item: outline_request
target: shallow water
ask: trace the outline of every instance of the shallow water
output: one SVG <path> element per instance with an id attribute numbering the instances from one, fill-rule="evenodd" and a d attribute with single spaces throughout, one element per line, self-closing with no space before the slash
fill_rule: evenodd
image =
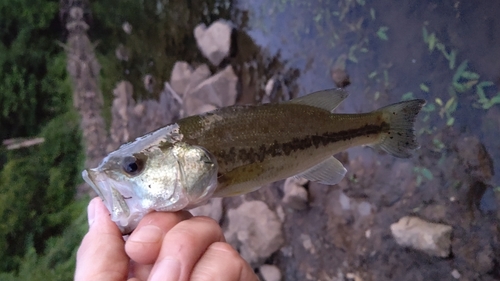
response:
<path id="1" fill-rule="evenodd" d="M 341 112 L 347 112 L 372 110 L 387 103 L 411 97 L 426 99 L 428 112 L 420 116 L 421 139 L 431 139 L 433 143 L 442 143 L 435 132 L 451 129 L 465 135 L 477 136 L 493 159 L 500 159 L 500 145 L 496 138 L 500 135 L 500 92 L 499 88 L 500 76 L 498 67 L 494 62 L 500 55 L 500 35 L 500 21 L 496 11 L 500 10 L 500 2 L 494 1 L 469 2 L 455 1 L 439 4 L 429 1 L 368 1 L 361 0 L 322 1 L 239 1 L 237 8 L 248 11 L 249 17 L 248 32 L 258 45 L 272 53 L 280 52 L 287 65 L 301 71 L 297 83 L 302 94 L 334 86 L 330 73 L 339 58 L 346 57 L 345 68 L 353 85 L 347 86 L 350 96 L 344 103 Z M 495 165 L 494 186 L 500 186 L 500 165 Z M 465 60 L 462 76 L 454 77 Z M 478 86 L 482 88 L 486 99 L 481 101 Z M 487 104 L 492 99 L 498 103 Z M 455 79 L 458 85 L 452 86 Z M 424 39 L 424 28 L 427 34 Z"/>
<path id="2" fill-rule="evenodd" d="M 500 5 L 498 1 L 465 2 L 456 0 L 438 4 L 431 1 L 369 1 L 359 0 L 323 1 L 238 1 L 236 7 L 246 13 L 248 20 L 246 31 L 260 48 L 270 54 L 279 54 L 285 69 L 297 69 L 300 76 L 294 81 L 300 95 L 335 86 L 331 74 L 332 69 L 344 69 L 350 77 L 351 86 L 346 87 L 351 96 L 344 101 L 337 112 L 360 112 L 373 110 L 389 103 L 411 98 L 423 98 L 429 101 L 419 117 L 417 126 L 418 138 L 422 146 L 411 160 L 396 160 L 365 148 L 356 148 L 348 151 L 348 178 L 336 188 L 328 189 L 313 184 L 309 186 L 310 209 L 305 212 L 289 213 L 284 227 L 287 234 L 288 254 L 280 253 L 272 260 L 283 270 L 287 280 L 353 280 L 346 277 L 348 271 L 363 280 L 455 280 L 450 272 L 457 271 L 463 280 L 495 280 L 500 277 L 498 254 L 499 219 L 500 161 L 500 70 L 495 62 L 500 56 L 500 20 L 497 15 Z M 434 258 L 394 245 L 389 229 L 389 225 L 405 215 L 415 215 L 434 222 L 444 223 L 453 226 L 452 257 L 445 259 Z M 299 237 L 304 232 L 308 233 L 319 251 L 313 255 L 302 249 Z M 373 213 L 366 216 L 344 209 L 347 204 L 371 204 Z M 269 191 L 248 196 L 266 201 L 271 205 L 280 198 L 279 192 L 269 199 Z"/>

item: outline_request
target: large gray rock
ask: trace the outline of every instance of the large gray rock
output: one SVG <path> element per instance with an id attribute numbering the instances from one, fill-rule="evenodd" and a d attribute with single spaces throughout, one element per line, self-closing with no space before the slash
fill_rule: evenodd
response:
<path id="1" fill-rule="evenodd" d="M 406 216 L 401 218 L 398 222 L 391 225 L 391 231 L 397 243 L 402 246 L 411 248 L 422 251 L 432 256 L 445 257 L 449 256 L 451 248 L 451 237 L 452 227 L 447 225 L 427 222 L 417 217 Z"/>
<path id="2" fill-rule="evenodd" d="M 186 62 L 182 61 L 177 61 L 174 66 L 171 73 L 170 82 L 172 88 L 179 96 L 183 96 L 190 82 L 190 78 L 194 71 L 192 67 Z M 205 68 L 202 69 L 203 73 L 206 73 Z M 210 73 L 208 70 L 208 76 Z M 204 76 L 203 79 L 207 79 Z"/>
<path id="3" fill-rule="evenodd" d="M 267 205 L 261 201 L 251 201 L 245 202 L 236 209 L 230 209 L 227 214 L 229 223 L 225 235 L 227 241 L 241 253 L 241 256 L 255 268 L 259 266 L 276 251 L 280 249 L 284 242 L 282 230 L 282 224 L 276 213 L 269 209 Z"/>
<path id="4" fill-rule="evenodd" d="M 195 27 L 194 32 L 194 36 L 196 40 L 198 47 L 204 56 L 213 64 L 217 66 L 221 63 L 223 59 L 229 55 L 231 40 L 231 33 L 233 28 L 231 24 L 223 20 L 219 20 L 211 24 L 208 29 L 205 24 L 200 24 Z"/>
<path id="5" fill-rule="evenodd" d="M 237 90 L 236 88 L 238 79 L 231 66 L 227 66 L 226 68 L 209 78 L 200 83 L 193 89 L 187 92 L 184 98 L 184 109 L 187 116 L 196 114 L 200 114 L 217 108 L 233 105 L 236 100 Z"/>

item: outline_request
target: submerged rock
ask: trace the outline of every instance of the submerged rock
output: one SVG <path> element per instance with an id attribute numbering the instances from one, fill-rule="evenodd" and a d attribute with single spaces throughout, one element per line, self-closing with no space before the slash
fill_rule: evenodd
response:
<path id="1" fill-rule="evenodd" d="M 223 59 L 229 55 L 230 48 L 231 42 L 231 35 L 233 28 L 229 22 L 223 20 L 219 20 L 209 25 L 211 26 L 207 28 L 205 24 L 200 24 L 195 27 L 194 32 L 194 36 L 196 40 L 198 47 L 202 53 L 213 65 L 217 66 L 221 63 Z"/>
<path id="2" fill-rule="evenodd" d="M 213 198 L 209 200 L 207 204 L 198 207 L 193 209 L 189 210 L 192 215 L 193 213 L 193 216 L 206 216 L 210 217 L 219 223 L 220 223 L 222 216 L 223 213 L 222 198 Z"/>
<path id="3" fill-rule="evenodd" d="M 171 73 L 170 82 L 172 88 L 179 96 L 183 96 L 190 82 L 191 75 L 193 74 L 193 69 L 187 62 L 181 61 L 177 61 L 174 66 Z M 207 73 L 210 74 L 210 72 Z"/>
<path id="4" fill-rule="evenodd" d="M 282 275 L 278 267 L 274 265 L 269 265 L 265 264 L 259 267 L 259 271 L 263 279 L 263 281 L 280 281 L 282 277 Z"/>
<path id="5" fill-rule="evenodd" d="M 227 66 L 225 69 L 200 83 L 192 90 L 186 93 L 184 100 L 184 107 L 186 115 L 200 114 L 217 108 L 233 105 L 236 100 L 237 90 L 236 88 L 238 79 L 231 66 Z"/>
<path id="6" fill-rule="evenodd" d="M 342 88 L 344 88 L 351 84 L 349 75 L 348 75 L 344 69 L 337 68 L 331 70 L 331 75 L 332 79 L 337 87 Z"/>
<path id="7" fill-rule="evenodd" d="M 416 217 L 405 216 L 396 223 L 392 224 L 390 228 L 393 236 L 398 244 L 405 247 L 410 247 L 414 249 L 422 251 L 433 256 L 444 257 L 448 257 L 450 253 L 452 227 L 447 225 L 428 222 Z"/>
<path id="8" fill-rule="evenodd" d="M 282 224 L 276 213 L 269 209 L 267 205 L 261 201 L 251 201 L 245 202 L 236 209 L 230 209 L 227 214 L 229 223 L 225 235 L 228 242 L 240 252 L 241 256 L 255 268 L 259 266 L 276 251 L 280 249 L 284 241 L 282 230 Z"/>
<path id="9" fill-rule="evenodd" d="M 284 205 L 293 209 L 298 210 L 303 210 L 307 208 L 308 198 L 308 193 L 306 189 L 305 189 L 303 185 L 307 184 L 308 180 L 301 178 L 290 177 L 285 181 L 284 186 L 284 196 L 282 201 Z"/>

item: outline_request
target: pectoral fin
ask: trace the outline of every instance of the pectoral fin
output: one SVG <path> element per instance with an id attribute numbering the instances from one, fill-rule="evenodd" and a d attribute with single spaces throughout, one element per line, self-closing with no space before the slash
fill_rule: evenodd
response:
<path id="1" fill-rule="evenodd" d="M 340 89 L 331 89 L 319 91 L 309 94 L 305 96 L 293 99 L 289 101 L 289 103 L 302 104 L 324 109 L 331 112 L 349 95 L 346 91 L 339 88 Z"/>
<path id="2" fill-rule="evenodd" d="M 295 176 L 296 177 L 301 177 L 313 181 L 328 185 L 333 185 L 339 183 L 344 177 L 347 171 L 343 165 L 337 159 L 332 156 L 325 161 L 307 170 L 302 173 Z"/>

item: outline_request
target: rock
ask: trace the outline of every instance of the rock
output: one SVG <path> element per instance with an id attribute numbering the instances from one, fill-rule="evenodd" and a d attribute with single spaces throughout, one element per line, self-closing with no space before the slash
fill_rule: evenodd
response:
<path id="1" fill-rule="evenodd" d="M 451 273 L 452 277 L 456 279 L 460 279 L 461 275 L 458 271 L 457 269 L 453 269 Z"/>
<path id="2" fill-rule="evenodd" d="M 293 209 L 298 210 L 303 210 L 307 208 L 308 198 L 308 194 L 307 190 L 303 187 L 308 181 L 302 178 L 289 177 L 284 184 L 284 196 L 282 201 L 284 205 Z"/>
<path id="3" fill-rule="evenodd" d="M 202 53 L 213 65 L 217 66 L 221 63 L 223 59 L 229 55 L 230 48 L 231 42 L 231 33 L 233 28 L 229 22 L 223 20 L 219 20 L 211 24 L 208 29 L 205 24 L 200 24 L 195 27 L 194 32 L 194 36 L 196 40 L 198 47 Z"/>
<path id="4" fill-rule="evenodd" d="M 198 207 L 190 210 L 191 214 L 193 214 L 193 216 L 207 216 L 212 218 L 216 221 L 220 223 L 220 221 L 222 217 L 223 210 L 222 205 L 222 198 L 213 198 L 209 200 L 207 204 Z"/>
<path id="5" fill-rule="evenodd" d="M 278 267 L 274 265 L 269 265 L 265 264 L 259 267 L 259 271 L 263 279 L 263 281 L 280 281 L 282 277 L 281 273 Z"/>
<path id="6" fill-rule="evenodd" d="M 123 44 L 119 44 L 117 48 L 115 50 L 115 54 L 117 59 L 123 61 L 128 61 L 130 56 L 130 52 L 128 48 L 126 48 Z"/>
<path id="7" fill-rule="evenodd" d="M 129 22 L 125 22 L 122 24 L 122 28 L 125 33 L 130 35 L 132 31 L 132 26 Z"/>
<path id="8" fill-rule="evenodd" d="M 187 93 L 184 98 L 184 109 L 186 114 L 189 115 L 200 114 L 206 112 L 207 107 L 201 107 L 204 105 L 212 105 L 208 108 L 216 108 L 228 106 L 234 104 L 236 100 L 237 90 L 236 88 L 238 79 L 231 66 L 227 66 L 225 69 L 202 82 L 191 91 Z"/>
<path id="9" fill-rule="evenodd" d="M 172 70 L 170 80 L 170 84 L 173 90 L 181 97 L 183 96 L 187 88 L 190 83 L 190 79 L 194 71 L 192 67 L 186 62 L 182 61 L 177 61 Z M 207 78 L 210 74 L 209 70 L 207 77 L 203 77 L 203 80 Z M 202 72 L 206 73 L 204 68 Z"/>
<path id="10" fill-rule="evenodd" d="M 398 222 L 391 225 L 391 231 L 397 243 L 402 246 L 408 247 L 425 252 L 426 253 L 433 256 L 444 257 L 448 257 L 450 253 L 452 227 L 447 225 L 428 222 L 416 217 L 406 216 L 397 221 Z"/>
<path id="11" fill-rule="evenodd" d="M 153 76 L 149 74 L 148 74 L 144 76 L 143 81 L 145 89 L 150 93 L 152 93 L 154 90 L 155 84 L 156 82 Z"/>
<path id="12" fill-rule="evenodd" d="M 309 235 L 305 234 L 301 234 L 300 237 L 301 241 L 302 239 L 302 244 L 304 248 L 305 249 L 312 254 L 315 254 L 316 252 L 316 250 Z"/>
<path id="13" fill-rule="evenodd" d="M 345 71 L 344 69 L 336 68 L 337 69 L 332 69 L 331 73 L 332 79 L 337 87 L 342 88 L 344 88 L 351 84 L 349 76 Z"/>
<path id="14" fill-rule="evenodd" d="M 284 242 L 282 230 L 282 224 L 275 212 L 271 211 L 265 203 L 261 201 L 250 201 L 242 203 L 237 209 L 231 209 L 227 212 L 228 222 L 228 226 L 225 235 L 228 242 L 236 249 L 240 252 L 241 256 L 255 268 L 259 266 L 276 251 L 280 249 Z"/>

